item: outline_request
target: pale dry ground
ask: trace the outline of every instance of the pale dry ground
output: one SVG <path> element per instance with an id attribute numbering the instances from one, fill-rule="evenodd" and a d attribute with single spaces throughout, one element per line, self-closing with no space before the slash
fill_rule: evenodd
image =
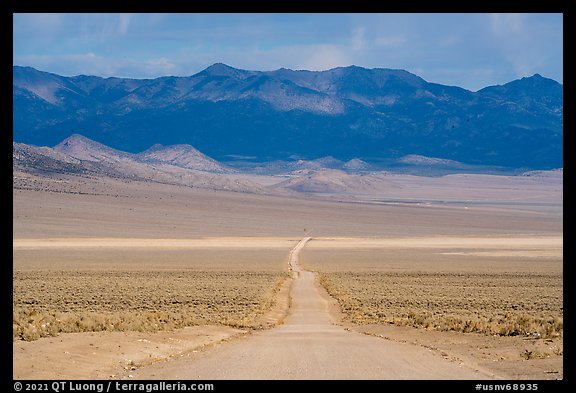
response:
<path id="1" fill-rule="evenodd" d="M 325 171 L 295 178 L 289 182 L 295 182 L 315 195 L 333 199 L 384 204 L 427 206 L 458 206 L 462 208 L 476 208 L 480 207 L 503 210 L 530 211 L 545 211 L 553 215 L 561 209 L 563 194 L 563 171 L 558 171 L 529 176 L 509 176 L 478 174 L 456 174 L 437 177 L 430 177 L 407 175 L 382 172 L 362 175 L 352 175 L 339 171 Z"/>
<path id="2" fill-rule="evenodd" d="M 563 319 L 563 236 L 538 236 L 452 237 L 395 238 L 380 239 L 370 238 L 315 238 L 304 251 L 302 260 L 305 267 L 320 272 L 330 294 L 337 298 L 343 311 L 342 320 L 351 329 L 395 341 L 416 343 L 451 358 L 488 370 L 511 379 L 558 379 L 563 377 L 563 338 L 557 336 L 558 325 L 541 325 L 540 319 L 558 321 Z M 544 335 L 550 328 L 551 336 L 537 339 L 535 335 L 510 337 L 495 336 L 494 333 L 512 334 L 513 328 Z M 476 330 L 481 333 L 461 333 Z M 476 323 L 464 324 L 469 320 Z"/>
<path id="3" fill-rule="evenodd" d="M 521 256 L 553 256 L 562 257 L 563 236 L 545 236 L 540 235 L 534 236 L 500 235 L 498 236 L 433 236 L 374 238 L 324 237 L 316 237 L 313 242 L 308 245 L 307 252 L 314 250 L 371 249 L 376 250 L 390 249 L 394 250 L 427 249 L 432 250 L 436 253 L 447 254 L 437 249 L 461 249 L 463 253 L 470 252 L 475 249 L 486 250 L 492 250 L 497 256 L 501 254 L 506 255 L 508 250 L 515 250 Z"/>
<path id="4" fill-rule="evenodd" d="M 156 238 L 152 239 L 126 238 L 65 238 L 13 239 L 13 250 L 22 251 L 42 250 L 44 251 L 53 249 L 62 250 L 76 249 L 105 251 L 110 250 L 114 251 L 145 250 L 151 252 L 158 250 L 164 252 L 184 250 L 196 250 L 200 252 L 210 250 L 222 250 L 230 249 L 230 257 L 225 262 L 218 259 L 209 262 L 214 263 L 219 267 L 229 267 L 234 261 L 234 251 L 249 249 L 260 251 L 274 249 L 285 250 L 288 245 L 293 243 L 294 239 L 288 239 L 264 237 L 253 238 L 239 237 L 228 237 L 185 239 L 172 238 L 168 239 Z M 254 270 L 264 267 L 270 267 L 266 263 L 259 261 L 263 266 L 249 266 Z M 171 266 L 175 261 L 167 261 L 167 266 Z M 202 259 L 201 256 L 194 259 Z"/>
<path id="5" fill-rule="evenodd" d="M 505 201 L 489 204 L 489 184 L 484 187 L 485 201 L 438 203 L 439 199 L 461 191 L 456 181 L 453 190 L 431 191 L 429 205 L 425 188 L 419 189 L 418 203 L 377 202 L 378 204 L 350 203 L 213 191 L 138 182 L 127 183 L 108 179 L 80 180 L 65 176 L 57 182 L 42 179 L 41 190 L 48 181 L 51 191 L 13 190 L 13 239 L 18 246 L 14 253 L 15 262 L 19 259 L 32 270 L 78 270 L 77 262 L 85 270 L 123 270 L 100 248 L 68 248 L 64 254 L 56 250 L 21 248 L 27 242 L 42 241 L 45 246 L 48 239 L 110 239 L 161 239 L 185 242 L 206 237 L 249 237 L 257 243 L 260 237 L 276 237 L 294 241 L 310 231 L 312 236 L 378 238 L 447 237 L 557 237 L 562 235 L 562 199 L 557 196 L 557 189 L 550 192 L 556 196 L 544 197 L 534 203 Z M 443 351 L 472 364 L 480 357 L 518 378 L 543 375 L 557 379 L 562 370 L 551 370 L 542 358 L 515 362 L 494 362 L 501 347 L 509 347 L 512 354 L 531 344 L 516 337 L 489 337 L 477 334 L 425 331 L 408 327 L 371 325 L 360 327 L 399 341 L 416 342 L 434 352 Z M 49 351 L 61 339 L 64 346 L 74 346 L 77 356 L 90 351 L 94 333 L 80 333 L 42 339 L 30 343 L 14 342 L 44 355 L 18 364 L 28 373 L 37 364 L 54 366 L 53 371 L 62 377 L 79 369 L 79 359 L 59 351 Z M 97 333 L 111 340 L 110 354 L 119 364 L 145 350 L 148 340 L 154 343 L 153 333 L 137 333 L 138 340 L 132 342 L 131 333 Z M 140 252 L 131 247 L 118 255 L 128 271 L 138 269 L 139 255 L 172 255 L 175 270 L 186 264 L 183 254 L 196 250 L 182 248 L 174 250 L 158 249 L 149 246 Z M 517 249 L 472 249 L 447 247 L 437 249 L 440 256 L 452 253 L 498 253 L 498 255 L 466 256 L 486 262 L 507 253 L 527 253 Z M 201 332 L 173 331 L 172 339 L 183 333 L 191 343 L 204 334 L 211 335 L 211 329 Z M 112 351 L 114 341 L 121 345 L 124 341 L 133 343 L 129 350 Z M 529 198 L 534 190 L 520 190 L 509 192 Z M 233 270 L 232 257 L 221 263 Z M 408 188 L 404 197 L 408 198 L 416 186 Z M 499 195 L 506 195 L 506 186 L 496 191 Z M 536 345 L 546 344 L 541 340 L 534 344 L 538 351 L 545 351 Z M 407 257 L 397 268 L 410 261 L 408 252 Z M 84 370 L 89 375 L 93 375 L 93 368 Z M 547 250 L 556 256 L 558 251 Z M 20 355 L 14 350 L 14 359 Z M 193 350 L 195 344 L 186 347 Z"/>
<path id="6" fill-rule="evenodd" d="M 150 238 L 177 239 L 231 236 L 278 237 L 302 237 L 306 228 L 314 236 L 397 237 L 407 236 L 535 234 L 562 233 L 562 198 L 549 198 L 554 207 L 534 205 L 520 209 L 507 205 L 500 206 L 464 205 L 458 203 L 441 205 L 344 203 L 340 202 L 204 190 L 158 184 L 135 182 L 127 183 L 109 179 L 84 180 L 69 177 L 58 180 L 57 188 L 53 181 L 50 186 L 67 192 L 54 192 L 13 189 L 13 235 L 14 239 L 31 238 L 76 238 L 80 237 L 103 238 Z M 425 198 L 425 191 L 420 189 L 421 198 Z M 445 195 L 450 195 L 451 190 L 445 189 Z M 456 184 L 454 192 L 460 192 Z"/>
<path id="7" fill-rule="evenodd" d="M 400 186 L 395 189 L 391 187 L 378 193 L 376 200 L 422 201 L 423 203 L 448 202 L 499 207 L 504 206 L 510 209 L 526 210 L 539 209 L 548 209 L 553 210 L 562 201 L 563 193 L 563 180 L 561 176 L 547 178 L 522 176 L 506 176 L 471 174 L 454 174 L 436 178 L 405 175 L 393 175 L 388 178 Z M 370 194 L 363 194 L 363 198 L 370 199 Z"/>
<path id="8" fill-rule="evenodd" d="M 290 295 L 291 301 L 289 312 L 282 325 L 272 329 L 256 333 L 246 339 L 219 346 L 211 351 L 195 353 L 167 362 L 154 364 L 134 371 L 134 376 L 139 379 L 283 379 L 451 379 L 499 379 L 497 375 L 450 360 L 416 345 L 387 341 L 350 331 L 335 324 L 330 314 L 333 302 L 320 285 L 314 273 L 303 270 L 298 262 L 300 252 L 311 238 L 303 238 L 291 252 L 289 261 L 293 279 Z"/>
<path id="9" fill-rule="evenodd" d="M 204 325 L 183 328 L 174 331 L 146 332 L 100 332 L 63 334 L 34 341 L 18 341 L 13 343 L 13 379 L 20 380 L 32 379 L 37 380 L 79 379 L 88 380 L 120 378 L 145 365 L 187 355 L 187 354 L 246 333 L 248 331 L 225 326 L 211 326 Z"/>
<path id="10" fill-rule="evenodd" d="M 254 328 L 274 325 L 286 315 L 288 283 L 287 278 L 287 253 L 297 240 L 288 238 L 154 239 L 59 239 L 14 239 L 13 262 L 13 291 L 15 312 L 25 312 L 44 335 L 54 333 L 51 329 L 87 331 L 87 333 L 61 333 L 56 337 L 45 337 L 33 342 L 15 341 L 13 350 L 14 378 L 32 379 L 53 378 L 103 378 L 120 375 L 130 368 L 177 356 L 246 332 L 226 325 Z M 173 330 L 183 324 L 203 326 Z M 91 329 L 110 331 L 88 333 Z M 21 316 L 15 322 L 26 324 Z M 215 322 L 221 326 L 209 326 Z M 106 343 L 100 342 L 104 336 Z"/>

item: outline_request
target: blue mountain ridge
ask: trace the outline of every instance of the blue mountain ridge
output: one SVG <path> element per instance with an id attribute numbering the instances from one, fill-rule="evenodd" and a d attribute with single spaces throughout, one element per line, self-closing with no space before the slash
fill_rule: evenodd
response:
<path id="1" fill-rule="evenodd" d="M 407 71 L 380 68 L 370 69 L 354 66 L 315 71 L 281 69 L 274 71 L 247 71 L 217 63 L 190 77 L 163 77 L 151 79 L 105 78 L 90 76 L 65 77 L 27 67 L 13 66 L 13 141 L 38 145 L 54 145 L 76 132 L 113 148 L 135 153 L 142 151 L 157 143 L 164 145 L 189 144 L 212 157 L 225 161 L 233 156 L 249 156 L 258 162 L 297 157 L 312 159 L 329 156 L 345 161 L 356 157 L 367 162 L 378 162 L 413 154 L 459 161 L 467 164 L 546 169 L 562 167 L 563 143 L 563 85 L 538 74 L 474 92 L 458 87 L 431 83 Z"/>

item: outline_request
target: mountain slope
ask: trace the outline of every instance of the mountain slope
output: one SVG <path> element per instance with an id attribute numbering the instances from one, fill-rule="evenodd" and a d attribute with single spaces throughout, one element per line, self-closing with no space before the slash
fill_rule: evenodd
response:
<path id="1" fill-rule="evenodd" d="M 85 173 L 87 168 L 83 166 L 80 160 L 62 153 L 60 153 L 49 147 L 40 147 L 17 143 L 13 143 L 13 171 L 34 172 L 76 173 Z"/>
<path id="2" fill-rule="evenodd" d="M 168 163 L 172 165 L 184 168 L 208 172 L 219 173 L 232 173 L 235 171 L 226 167 L 218 162 L 203 154 L 193 147 L 189 145 L 180 145 L 164 146 L 156 144 L 148 149 L 140 153 L 136 156 L 140 161 L 153 163 L 158 162 Z"/>
<path id="3" fill-rule="evenodd" d="M 123 161 L 126 162 L 133 160 L 135 156 L 134 155 L 116 150 L 78 134 L 73 134 L 54 147 L 54 150 L 72 157 L 85 161 L 97 162 L 111 164 L 117 164 Z"/>
<path id="4" fill-rule="evenodd" d="M 241 70 L 222 64 L 216 64 L 190 77 L 165 77 L 147 80 L 79 76 L 67 78 L 26 67 L 13 67 L 14 141 L 42 145 L 53 145 L 81 129 L 86 136 L 111 147 L 132 153 L 140 152 L 155 144 L 170 145 L 191 145 L 213 158 L 221 160 L 228 156 L 253 156 L 258 161 L 286 160 L 293 155 L 311 161 L 328 155 L 342 162 L 357 158 L 370 164 L 382 160 L 395 159 L 411 154 L 451 160 L 474 165 L 494 165 L 545 169 L 563 166 L 563 86 L 555 81 L 536 75 L 473 92 L 457 87 L 431 83 L 407 71 L 379 68 L 341 67 L 326 71 L 298 71 L 283 69 L 265 72 Z"/>
<path id="5" fill-rule="evenodd" d="M 13 167 L 15 171 L 49 176 L 55 174 L 66 175 L 111 177 L 131 181 L 135 180 L 162 183 L 217 190 L 257 193 L 266 193 L 265 188 L 247 179 L 227 177 L 225 174 L 213 173 L 186 168 L 157 160 L 153 161 L 141 161 L 138 155 L 120 151 L 91 140 L 83 136 L 75 134 L 63 141 L 53 148 L 35 146 L 18 143 L 13 143 Z"/>

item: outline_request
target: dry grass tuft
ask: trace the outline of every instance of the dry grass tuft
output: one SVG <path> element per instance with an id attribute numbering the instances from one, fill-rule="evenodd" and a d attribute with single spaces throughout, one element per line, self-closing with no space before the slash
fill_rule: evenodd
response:
<path id="1" fill-rule="evenodd" d="M 533 351 L 525 350 L 521 355 L 525 360 L 538 359 L 544 359 L 548 357 L 549 357 L 549 355 L 542 353 L 538 351 Z"/>

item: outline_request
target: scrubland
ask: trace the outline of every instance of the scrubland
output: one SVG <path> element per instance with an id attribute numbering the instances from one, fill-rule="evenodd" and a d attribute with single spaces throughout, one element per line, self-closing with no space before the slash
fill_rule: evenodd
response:
<path id="1" fill-rule="evenodd" d="M 474 332 L 491 335 L 551 338 L 561 336 L 563 332 L 562 238 L 529 237 L 524 239 L 488 238 L 475 240 L 452 238 L 450 242 L 424 239 L 418 247 L 418 239 L 378 240 L 341 239 L 313 240 L 303 254 L 303 264 L 308 268 L 319 272 L 321 283 L 339 303 L 346 320 L 355 324 L 386 324 L 403 325 L 442 331 Z"/>
<path id="2" fill-rule="evenodd" d="M 99 247 L 81 247 L 78 242 L 55 241 L 51 248 L 45 245 L 35 248 L 29 245 L 14 248 L 13 295 L 13 336 L 15 340 L 32 340 L 65 332 L 125 331 L 150 331 L 167 330 L 193 325 L 216 324 L 237 327 L 258 327 L 260 319 L 274 304 L 276 293 L 286 278 L 286 259 L 291 246 L 296 243 L 287 239 L 260 244 L 247 240 L 242 247 L 238 247 L 238 241 L 223 240 L 218 248 L 217 239 L 183 243 L 179 249 L 166 249 L 150 247 L 154 242 L 149 239 L 131 247 L 117 241 L 99 242 Z"/>

